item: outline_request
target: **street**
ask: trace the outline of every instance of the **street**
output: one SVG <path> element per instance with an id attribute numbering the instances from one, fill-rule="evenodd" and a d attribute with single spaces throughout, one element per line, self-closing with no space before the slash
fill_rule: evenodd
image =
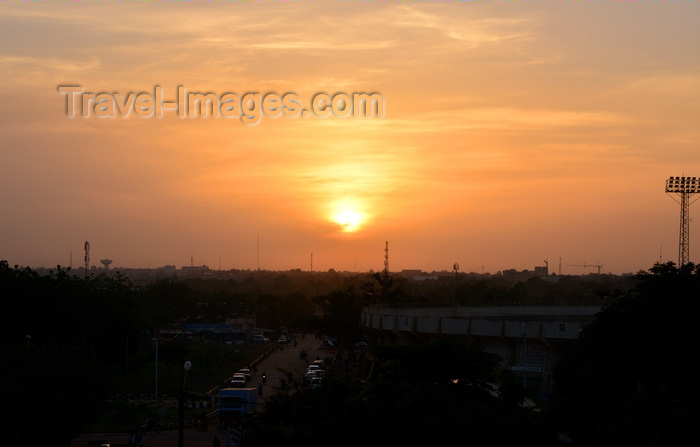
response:
<path id="1" fill-rule="evenodd" d="M 323 359 L 330 354 L 321 340 L 312 335 L 306 335 L 303 339 L 301 334 L 293 334 L 298 346 L 293 346 L 293 341 L 287 344 L 282 350 L 277 349 L 255 366 L 257 370 L 253 375 L 249 387 L 257 387 L 262 381 L 262 373 L 266 372 L 267 380 L 263 387 L 263 394 L 258 400 L 258 412 L 264 411 L 264 405 L 268 397 L 278 391 L 282 378 L 286 379 L 284 371 L 291 371 L 296 379 L 300 377 L 306 372 L 306 362 L 300 358 L 299 354 L 303 350 L 307 351 L 309 362 L 317 358 Z M 191 426 L 184 430 L 184 447 L 212 447 L 212 439 L 216 434 L 221 441 L 221 446 L 225 447 L 225 433 L 218 432 L 218 418 L 212 418 L 209 422 L 208 431 L 200 432 Z M 95 441 L 103 441 L 113 447 L 117 446 L 122 447 L 128 446 L 129 433 L 87 433 L 82 434 L 71 442 L 71 447 L 92 447 Z M 143 438 L 140 447 L 178 447 L 178 430 L 167 430 L 157 434 L 152 434 Z"/>

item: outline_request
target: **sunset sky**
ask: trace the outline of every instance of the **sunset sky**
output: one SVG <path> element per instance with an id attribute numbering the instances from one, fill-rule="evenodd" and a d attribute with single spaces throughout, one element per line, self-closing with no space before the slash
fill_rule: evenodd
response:
<path id="1" fill-rule="evenodd" d="M 550 271 L 576 275 L 595 271 L 568 265 L 602 263 L 602 272 L 623 273 L 647 269 L 660 259 L 677 261 L 680 206 L 663 191 L 668 176 L 700 176 L 700 2 L 595 1 L 537 2 L 234 2 L 4 2 L 0 3 L 0 258 L 14 264 L 45 267 L 81 265 L 84 241 L 90 241 L 92 264 L 111 257 L 116 267 L 206 264 L 215 269 L 309 269 L 312 252 L 314 270 L 382 270 L 385 240 L 389 242 L 390 269 L 450 270 L 456 261 L 465 272 L 533 269 L 549 259 Z M 167 101 L 176 99 L 177 88 L 210 93 L 296 93 L 305 107 L 315 93 L 380 92 L 385 102 L 384 118 L 263 117 L 253 126 L 234 118 L 179 118 L 173 111 L 160 117 L 68 118 L 59 85 L 80 85 L 87 92 L 140 93 L 161 85 Z M 690 260 L 700 262 L 700 228 L 695 221 L 690 228 Z"/>

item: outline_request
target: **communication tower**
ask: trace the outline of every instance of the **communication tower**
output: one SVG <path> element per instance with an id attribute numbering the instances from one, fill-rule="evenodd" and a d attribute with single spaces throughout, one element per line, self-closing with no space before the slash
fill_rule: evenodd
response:
<path id="1" fill-rule="evenodd" d="M 84 247 L 85 253 L 84 262 L 85 260 L 85 276 L 87 279 L 89 268 L 90 262 L 89 253 L 90 249 L 90 245 L 89 241 L 85 241 Z"/>
<path id="2" fill-rule="evenodd" d="M 388 241 L 386 241 L 385 244 L 385 252 L 384 267 L 384 271 L 385 273 L 389 273 L 389 248 Z"/>
<path id="3" fill-rule="evenodd" d="M 665 192 L 670 195 L 675 193 L 680 198 L 680 202 L 672 196 L 681 207 L 680 216 L 679 245 L 678 263 L 679 267 L 689 262 L 689 207 L 696 199 L 691 202 L 691 197 L 695 194 L 700 192 L 700 178 L 696 177 L 675 177 L 671 176 L 666 181 Z"/>

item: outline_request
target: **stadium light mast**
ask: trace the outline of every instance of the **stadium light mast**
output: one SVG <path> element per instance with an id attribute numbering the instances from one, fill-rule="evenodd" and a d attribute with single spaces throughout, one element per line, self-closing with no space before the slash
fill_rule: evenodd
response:
<path id="1" fill-rule="evenodd" d="M 689 207 L 696 199 L 691 202 L 691 197 L 695 194 L 700 193 L 700 178 L 696 177 L 675 177 L 671 176 L 666 181 L 665 192 L 668 194 L 677 194 L 681 200 L 679 201 L 674 198 L 680 205 L 681 209 L 680 214 L 679 246 L 678 263 L 679 267 L 689 263 Z"/>

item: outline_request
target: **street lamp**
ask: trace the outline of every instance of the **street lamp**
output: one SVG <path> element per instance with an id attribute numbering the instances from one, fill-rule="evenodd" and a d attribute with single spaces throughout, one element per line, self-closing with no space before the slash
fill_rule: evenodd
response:
<path id="1" fill-rule="evenodd" d="M 183 379 L 179 395 L 178 410 L 178 447 L 184 447 L 184 399 L 185 385 L 187 374 L 191 368 L 192 365 L 190 361 L 186 361 L 183 366 L 182 373 Z"/>
<path id="2" fill-rule="evenodd" d="M 219 330 L 220 346 L 220 360 L 223 359 L 223 353 L 222 348 L 223 338 L 222 325 L 221 327 L 222 316 L 220 315 L 216 317 L 218 322 L 217 327 L 218 332 Z"/>
<path id="3" fill-rule="evenodd" d="M 155 398 L 157 402 L 158 400 L 158 373 L 159 351 L 158 353 L 159 345 L 159 331 L 154 338 L 155 344 Z"/>
<path id="4" fill-rule="evenodd" d="M 457 279 L 459 268 L 459 264 L 455 262 L 453 266 L 454 274 L 454 291 L 455 301 L 457 298 Z"/>
<path id="5" fill-rule="evenodd" d="M 524 351 L 523 356 L 523 368 L 524 372 L 523 377 L 523 383 L 525 390 L 527 387 L 527 341 L 526 324 L 522 322 L 523 330 Z"/>

